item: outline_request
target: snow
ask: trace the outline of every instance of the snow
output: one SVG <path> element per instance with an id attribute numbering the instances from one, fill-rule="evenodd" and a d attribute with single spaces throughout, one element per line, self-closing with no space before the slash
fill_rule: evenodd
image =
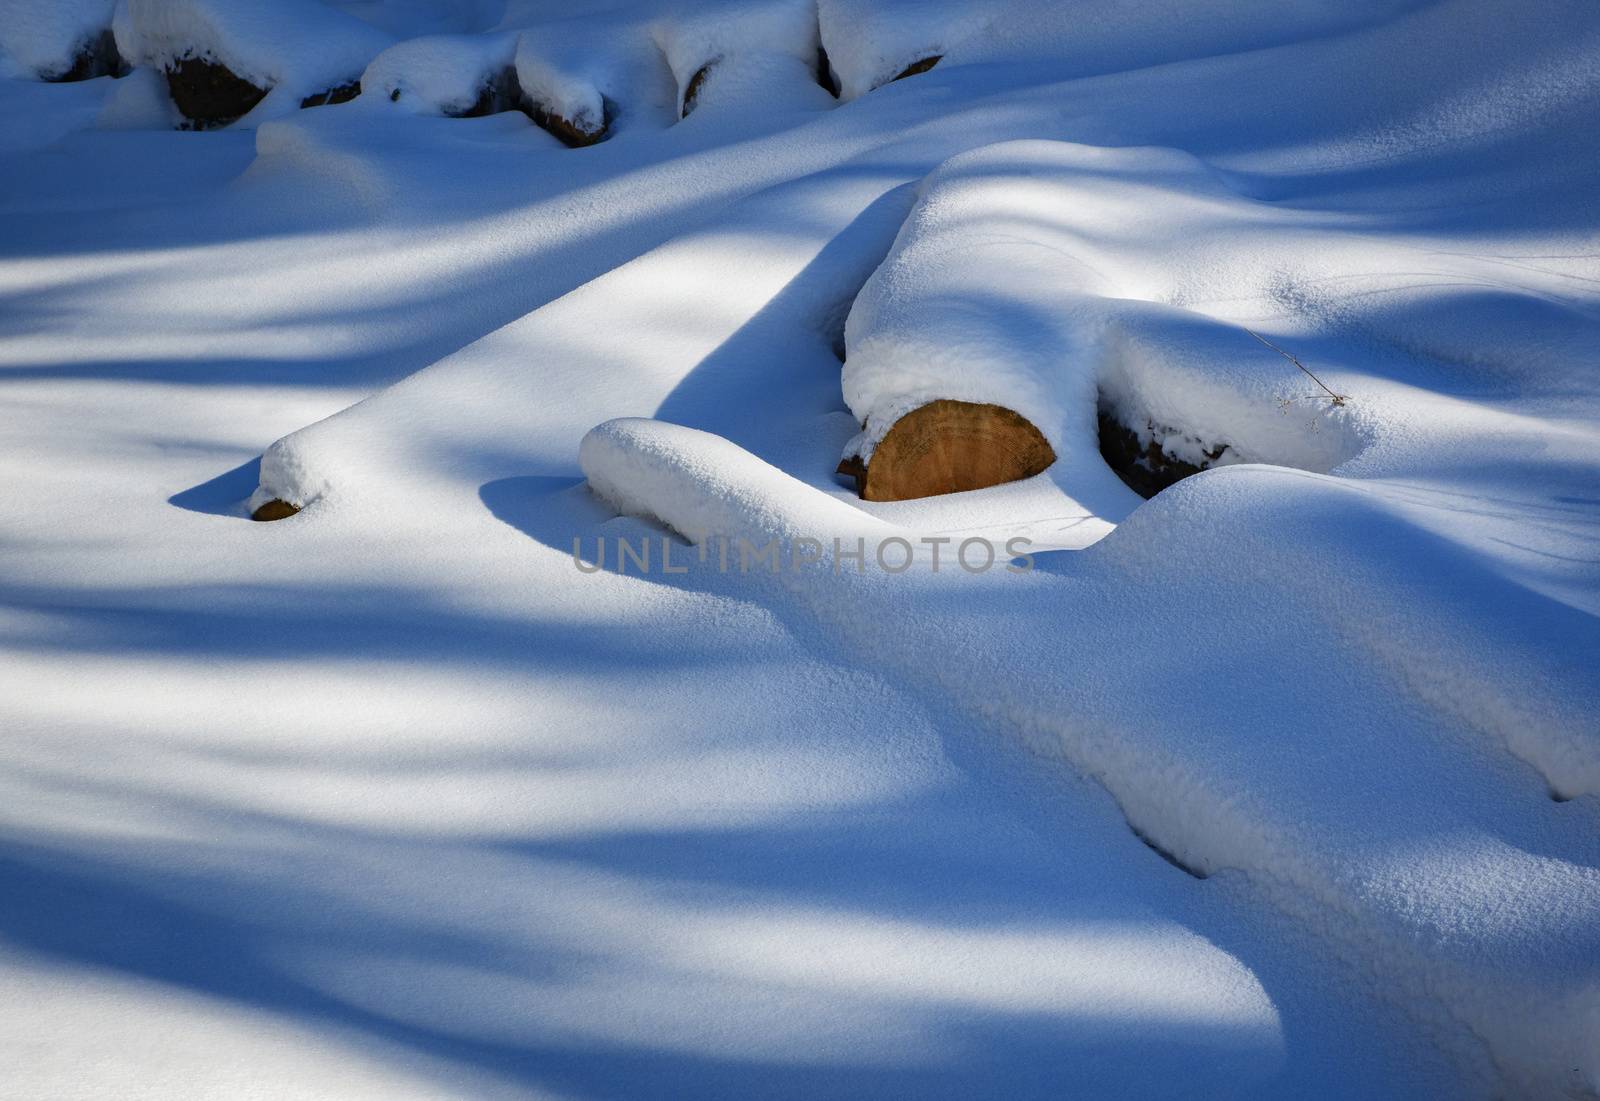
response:
<path id="1" fill-rule="evenodd" d="M 116 0 L 3 0 L 0 4 L 0 60 L 8 59 L 23 70 L 22 76 L 37 75 L 49 78 L 64 74 L 71 68 L 81 48 L 110 27 Z"/>
<path id="2" fill-rule="evenodd" d="M 758 460 L 721 436 L 637 417 L 608 421 L 587 434 L 580 445 L 579 460 L 589 487 L 623 514 L 659 519 L 678 533 L 702 543 L 709 537 L 813 539 L 882 538 L 896 530 Z"/>
<path id="3" fill-rule="evenodd" d="M 12 63 L 0 91 L 0 935 L 0 1060 L 16 1097 L 1014 1096 L 1487 1098 L 1600 1095 L 1600 503 L 1600 229 L 1594 216 L 1600 15 L 1589 0 L 1540 0 L 1511 20 L 1493 0 L 896 3 L 888 0 L 512 3 L 129 0 L 117 21 L 131 76 L 47 85 L 11 30 L 56 50 L 68 9 L 3 23 Z M 862 503 L 832 473 L 840 455 L 931 397 L 1002 402 L 1035 420 L 1059 461 L 1028 481 L 920 501 Z M 158 67 L 177 56 L 209 56 L 275 89 L 237 128 L 178 132 Z M 1104 465 L 1095 436 L 1102 407 L 1191 460 L 1224 445 L 1224 463 L 1142 502 Z M 570 150 L 520 112 L 453 119 L 510 65 L 531 101 L 611 129 L 605 142 Z M 737 540 L 786 552 L 777 572 L 719 560 Z M 300 111 L 297 98 L 361 75 L 356 101 Z M 950 568 L 966 540 L 996 550 L 991 570 Z M 271 498 L 304 508 L 275 524 L 245 518 Z M 653 569 L 618 571 L 621 545 L 649 549 Z M 820 43 L 842 87 L 837 100 L 816 81 Z M 916 567 L 891 570 L 877 552 L 905 545 Z M 932 71 L 883 83 L 932 52 Z"/>

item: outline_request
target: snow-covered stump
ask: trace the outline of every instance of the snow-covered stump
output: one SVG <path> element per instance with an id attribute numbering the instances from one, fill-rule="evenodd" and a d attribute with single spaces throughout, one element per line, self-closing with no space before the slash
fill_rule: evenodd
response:
<path id="1" fill-rule="evenodd" d="M 871 502 L 905 500 L 989 487 L 1038 475 L 1056 461 L 1056 453 L 1039 429 L 1022 416 L 1000 405 L 940 399 L 921 406 L 899 419 L 866 458 L 854 453 L 843 458 L 837 472 L 854 477 L 860 497 Z"/>

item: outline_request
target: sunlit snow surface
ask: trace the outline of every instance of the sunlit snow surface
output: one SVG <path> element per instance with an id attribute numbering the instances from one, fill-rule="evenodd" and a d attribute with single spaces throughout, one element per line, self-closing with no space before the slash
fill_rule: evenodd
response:
<path id="1" fill-rule="evenodd" d="M 113 15 L 128 78 L 41 84 L 114 5 L 0 0 L 0 993 L 0 1097 L 1591 1097 L 1600 1092 L 1600 28 L 1592 0 L 1507 7 L 1489 0 L 811 2 L 128 0 Z M 1061 459 L 1031 481 L 945 498 L 864 506 L 831 473 L 845 446 L 933 396 L 1012 405 L 1039 424 Z M 1006 539 L 1033 540 L 1034 570 L 859 572 L 832 552 L 803 571 L 720 570 L 722 541 Z M 1232 452 L 1235 461 L 1141 503 L 1099 460 L 1094 427 L 1102 404 Z M 155 66 L 181 55 L 215 59 L 274 89 L 235 127 L 183 133 Z M 517 113 L 450 118 L 506 68 L 546 108 L 609 119 L 608 140 L 575 151 Z M 580 571 L 571 551 L 625 538 L 655 548 L 649 576 Z M 366 94 L 338 107 L 297 108 L 353 66 Z M 252 525 L 248 501 L 305 505 L 291 520 Z M 1330 395 L 1253 333 L 1310 365 Z"/>

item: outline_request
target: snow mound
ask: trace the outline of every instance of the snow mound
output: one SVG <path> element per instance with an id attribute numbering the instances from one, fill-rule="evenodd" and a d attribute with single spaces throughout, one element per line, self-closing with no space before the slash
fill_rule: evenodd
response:
<path id="1" fill-rule="evenodd" d="M 801 482 L 718 435 L 650 419 L 624 418 L 602 423 L 584 436 L 579 451 L 580 466 L 592 490 L 624 514 L 658 520 L 698 544 L 713 536 L 764 543 L 770 539 L 884 538 L 899 530 Z"/>

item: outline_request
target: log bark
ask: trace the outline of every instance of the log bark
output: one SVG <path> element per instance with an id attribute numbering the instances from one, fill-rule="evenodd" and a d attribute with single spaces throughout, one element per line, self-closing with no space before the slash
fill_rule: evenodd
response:
<path id="1" fill-rule="evenodd" d="M 1024 417 L 1002 406 L 940 399 L 917 408 L 896 422 L 865 461 L 854 455 L 842 460 L 837 472 L 855 477 L 860 498 L 871 501 L 903 500 L 984 488 L 1037 475 L 1051 465 L 1057 457 L 1042 433 Z"/>

